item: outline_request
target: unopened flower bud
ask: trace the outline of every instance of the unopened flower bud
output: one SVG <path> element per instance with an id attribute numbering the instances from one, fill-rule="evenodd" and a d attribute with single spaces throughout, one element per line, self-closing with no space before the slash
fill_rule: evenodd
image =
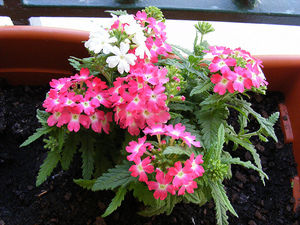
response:
<path id="1" fill-rule="evenodd" d="M 184 101 L 185 101 L 186 97 L 185 99 L 185 96 L 181 96 L 181 100 Z"/>
<path id="2" fill-rule="evenodd" d="M 179 92 L 181 88 L 182 87 L 178 86 L 176 88 Z"/>

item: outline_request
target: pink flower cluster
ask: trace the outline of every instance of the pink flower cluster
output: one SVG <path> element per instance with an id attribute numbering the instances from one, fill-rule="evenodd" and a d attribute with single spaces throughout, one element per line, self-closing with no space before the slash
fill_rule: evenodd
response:
<path id="1" fill-rule="evenodd" d="M 164 93 L 165 89 L 164 84 L 169 81 L 166 77 L 167 71 L 164 67 L 160 69 L 158 67 L 151 64 L 145 64 L 141 63 L 131 68 L 130 74 L 125 77 L 120 77 L 115 80 L 113 87 L 109 91 L 110 96 L 109 99 L 112 103 L 112 107 L 114 107 L 115 115 L 115 121 L 119 124 L 121 128 L 126 129 L 126 127 L 131 135 L 137 135 L 140 133 L 140 129 L 143 129 L 147 126 L 152 126 L 158 123 L 166 123 L 170 118 L 169 109 L 166 105 L 167 95 Z"/>
<path id="2" fill-rule="evenodd" d="M 166 27 L 164 23 L 162 22 L 157 21 L 155 18 L 151 17 L 147 18 L 147 16 L 146 12 L 142 11 L 138 11 L 135 17 L 135 20 L 139 21 L 139 24 L 144 27 L 145 27 L 145 32 L 148 36 L 145 42 L 146 45 L 149 50 L 151 55 L 150 60 L 152 63 L 156 63 L 158 60 L 158 56 L 160 55 L 164 55 L 165 57 L 169 56 L 167 52 L 171 52 L 172 50 L 171 46 L 169 45 L 165 42 L 167 38 L 166 35 L 165 29 Z"/>
<path id="3" fill-rule="evenodd" d="M 109 122 L 112 122 L 112 112 L 104 113 L 104 111 L 97 109 L 102 105 L 109 108 L 111 104 L 108 98 L 107 84 L 100 79 L 89 74 L 89 70 L 82 68 L 79 75 L 77 74 L 69 78 L 53 79 L 50 83 L 51 88 L 43 104 L 43 106 L 47 112 L 51 113 L 47 121 L 48 125 L 60 127 L 67 124 L 69 131 L 77 132 L 80 128 L 81 125 L 87 129 L 91 127 L 93 131 L 101 133 L 102 129 L 105 133 L 109 133 L 110 126 Z"/>
<path id="4" fill-rule="evenodd" d="M 246 51 L 239 48 L 232 50 L 228 48 L 220 46 L 211 46 L 209 51 L 205 51 L 208 53 L 211 53 L 214 57 L 211 64 L 209 65 L 209 69 L 212 74 L 211 79 L 212 83 L 216 84 L 214 88 L 214 92 L 224 95 L 227 89 L 231 93 L 237 91 L 241 93 L 246 89 L 251 89 L 252 87 L 259 88 L 260 86 L 264 86 L 268 84 L 263 73 L 261 69 L 261 61 L 250 55 L 250 53 Z"/>
<path id="5" fill-rule="evenodd" d="M 166 165 L 161 162 L 167 157 L 161 153 L 167 148 L 167 144 L 165 140 L 160 141 L 161 135 L 169 136 L 171 139 L 169 145 L 173 145 L 173 141 L 177 140 L 179 145 L 180 140 L 182 146 L 185 142 L 189 146 L 193 145 L 200 148 L 200 142 L 195 141 L 195 136 L 192 136 L 189 132 L 185 132 L 185 127 L 180 124 L 174 125 L 156 125 L 151 127 L 147 127 L 144 131 L 145 134 L 153 135 L 157 135 L 160 148 L 155 149 L 154 146 L 146 141 L 146 136 L 138 139 L 138 142 L 134 141 L 130 142 L 126 149 L 127 152 L 131 154 L 127 156 L 128 161 L 132 161 L 136 164 L 131 166 L 129 170 L 134 178 L 139 176 L 139 181 L 145 182 L 150 190 L 154 190 L 154 198 L 164 200 L 167 196 L 169 191 L 173 196 L 177 193 L 184 196 L 185 192 L 193 193 L 195 188 L 197 188 L 197 183 L 194 179 L 203 175 L 204 171 L 203 167 L 199 164 L 203 164 L 202 155 L 195 156 L 193 152 L 188 159 L 184 161 L 179 161 L 178 158 L 168 159 L 171 163 Z M 151 173 L 155 173 L 155 181 L 149 180 L 154 177 Z"/>

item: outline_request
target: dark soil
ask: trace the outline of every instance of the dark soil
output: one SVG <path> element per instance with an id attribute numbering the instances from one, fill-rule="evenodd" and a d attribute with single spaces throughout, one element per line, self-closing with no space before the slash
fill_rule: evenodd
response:
<path id="1" fill-rule="evenodd" d="M 76 158 L 69 171 L 63 171 L 58 166 L 50 178 L 39 187 L 35 187 L 35 182 L 38 171 L 46 155 L 42 139 L 24 148 L 19 148 L 20 144 L 40 126 L 35 117 L 36 109 L 41 108 L 48 87 L 30 87 L 26 86 L 10 87 L 6 85 L 4 81 L 0 79 L 0 224 L 12 225 L 33 224 L 93 224 L 97 225 L 110 224 L 126 224 L 130 225 L 137 224 L 154 225 L 165 224 L 216 224 L 215 218 L 214 203 L 210 202 L 201 207 L 191 204 L 179 203 L 170 216 L 163 215 L 146 218 L 142 217 L 137 214 L 141 206 L 129 193 L 118 210 L 104 219 L 100 217 L 104 212 L 113 197 L 114 193 L 108 191 L 94 192 L 83 189 L 73 182 L 72 178 L 81 178 L 80 157 Z M 228 213 L 230 225 L 246 224 L 253 225 L 257 224 L 286 225 L 299 224 L 300 216 L 293 212 L 294 202 L 290 180 L 296 173 L 296 167 L 290 144 L 283 145 L 283 136 L 278 122 L 276 128 L 276 133 L 279 139 L 278 144 L 271 140 L 267 143 L 259 143 L 258 139 L 253 140 L 261 156 L 263 169 L 269 176 L 264 187 L 257 173 L 239 166 L 233 166 L 233 178 L 224 182 L 230 200 L 240 218 L 236 218 Z M 266 97 L 262 98 L 258 96 L 252 98 L 253 104 L 257 112 L 269 115 L 277 110 L 277 101 L 283 101 L 283 97 L 277 93 L 268 93 Z M 252 160 L 252 156 L 243 149 L 238 149 L 232 154 L 246 160 Z"/>

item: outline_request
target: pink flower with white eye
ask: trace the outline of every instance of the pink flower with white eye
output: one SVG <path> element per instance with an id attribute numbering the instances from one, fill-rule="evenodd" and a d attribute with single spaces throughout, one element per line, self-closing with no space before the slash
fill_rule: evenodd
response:
<path id="1" fill-rule="evenodd" d="M 160 120 L 159 116 L 155 113 L 154 112 L 150 112 L 146 107 L 144 107 L 142 112 L 139 115 L 139 119 L 143 121 L 143 123 L 145 123 L 149 126 L 156 126 L 154 125 L 160 121 Z"/>
<path id="2" fill-rule="evenodd" d="M 203 51 L 209 53 L 211 53 L 213 55 L 214 55 L 221 56 L 219 55 L 228 56 L 230 54 L 231 54 L 232 51 L 228 48 L 221 46 L 210 46 L 209 49 L 211 50 L 207 51 Z"/>
<path id="3" fill-rule="evenodd" d="M 131 155 L 127 156 L 127 159 L 130 161 L 134 161 L 136 157 L 141 157 L 144 153 L 146 151 L 146 147 L 147 147 L 152 144 L 148 143 L 145 143 L 146 139 L 146 136 L 143 137 L 138 139 L 138 142 L 134 141 L 129 142 L 129 146 L 126 147 L 126 151 L 129 153 L 131 153 Z"/>
<path id="4" fill-rule="evenodd" d="M 192 174 L 193 170 L 188 166 L 186 166 L 182 168 L 182 163 L 179 161 L 177 161 L 174 165 L 174 167 L 169 168 L 168 173 L 169 175 L 174 176 L 173 182 L 172 182 L 175 188 L 177 188 L 181 186 L 181 185 L 185 185 L 189 183 L 189 182 L 193 180 Z"/>
<path id="5" fill-rule="evenodd" d="M 211 77 L 211 82 L 215 84 L 214 91 L 215 93 L 219 93 L 220 95 L 224 95 L 227 89 L 230 93 L 234 93 L 233 82 L 228 78 L 231 78 L 232 77 L 228 75 L 233 73 L 231 72 L 233 71 L 226 71 L 222 76 L 218 74 L 213 74 Z"/>
<path id="6" fill-rule="evenodd" d="M 234 90 L 239 91 L 241 93 L 245 92 L 244 91 L 244 88 L 251 89 L 252 85 L 252 83 L 251 79 L 248 78 L 252 76 L 246 68 L 236 67 L 234 68 L 236 75 L 237 73 L 237 77 L 233 83 L 233 86 Z"/>
<path id="7" fill-rule="evenodd" d="M 166 135 L 170 136 L 174 139 L 179 139 L 181 137 L 185 130 L 185 126 L 180 123 L 176 124 L 173 128 L 173 125 L 169 125 L 165 126 L 166 134 Z"/>
<path id="8" fill-rule="evenodd" d="M 59 97 L 60 96 L 58 92 L 56 90 L 52 89 L 50 89 L 49 93 L 48 91 L 48 96 L 45 100 L 43 104 L 43 108 L 44 107 L 46 112 L 53 112 L 60 111 L 64 108 L 60 106 Z"/>
<path id="9" fill-rule="evenodd" d="M 165 133 L 165 130 L 163 125 L 161 124 L 157 124 L 155 125 L 154 125 L 150 127 L 146 127 L 143 131 L 146 135 L 148 134 L 152 135 L 151 136 L 160 134 L 161 135 Z"/>
<path id="10" fill-rule="evenodd" d="M 73 76 L 71 76 L 71 79 L 76 82 L 79 82 L 88 80 L 94 78 L 94 76 L 93 75 L 89 75 L 89 69 L 85 68 L 81 68 L 79 76 L 78 74 L 76 74 Z"/>
<path id="11" fill-rule="evenodd" d="M 155 190 L 154 194 L 154 198 L 164 200 L 167 196 L 169 191 L 172 195 L 175 195 L 176 191 L 175 187 L 171 184 L 173 177 L 168 174 L 165 174 L 161 171 L 157 170 L 156 173 L 156 181 L 158 182 L 152 181 L 148 181 L 147 183 L 149 190 Z"/>
<path id="12" fill-rule="evenodd" d="M 186 190 L 189 193 L 194 193 L 194 189 L 198 188 L 197 187 L 197 182 L 193 180 L 191 181 L 187 184 L 186 185 L 182 185 L 178 191 L 178 195 L 184 195 Z"/>
<path id="13" fill-rule="evenodd" d="M 75 99 L 80 103 L 77 104 L 77 108 L 80 109 L 80 112 L 84 112 L 85 114 L 89 116 L 90 115 L 95 113 L 95 108 L 92 104 L 90 100 L 91 97 L 90 94 L 87 93 L 84 97 L 81 95 L 76 95 Z"/>
<path id="14" fill-rule="evenodd" d="M 140 133 L 140 129 L 142 129 L 146 126 L 143 124 L 139 122 L 141 121 L 136 120 L 132 122 L 127 128 L 128 132 L 133 136 L 138 136 Z"/>
<path id="15" fill-rule="evenodd" d="M 193 145 L 196 147 L 201 147 L 200 143 L 199 141 L 195 141 L 196 137 L 197 136 L 193 136 L 188 132 L 184 132 L 180 137 L 190 148 L 192 144 Z"/>
<path id="16" fill-rule="evenodd" d="M 138 11 L 136 14 L 136 15 L 135 19 L 140 21 L 143 22 L 146 20 L 147 20 L 147 13 L 143 11 L 141 12 L 142 11 Z"/>
<path id="17" fill-rule="evenodd" d="M 157 109 L 169 109 L 166 107 L 166 103 L 167 97 L 165 93 L 164 94 L 165 88 L 163 85 L 159 84 L 160 85 L 156 85 L 153 90 L 149 87 L 150 86 L 145 87 L 145 92 L 146 105 L 149 110 L 150 111 L 155 112 L 159 110 Z"/>
<path id="18" fill-rule="evenodd" d="M 103 131 L 107 134 L 109 134 L 110 128 L 110 122 L 112 122 L 112 117 L 113 113 L 111 112 L 109 112 L 104 115 L 104 120 L 101 120 L 102 127 Z"/>
<path id="19" fill-rule="evenodd" d="M 57 80 L 55 79 L 51 79 L 53 80 L 49 83 L 52 88 L 58 92 L 63 93 L 67 91 L 68 89 L 72 84 L 73 83 L 69 81 L 72 79 L 68 78 L 61 78 Z"/>
<path id="20" fill-rule="evenodd" d="M 128 103 L 125 109 L 125 110 L 130 112 L 133 113 L 139 113 L 143 111 L 145 105 L 145 101 L 142 94 L 136 93 L 137 94 L 129 93 L 130 94 L 125 93 L 124 96 L 124 100 Z"/>
<path id="21" fill-rule="evenodd" d="M 144 159 L 142 161 L 140 157 L 136 157 L 134 161 L 135 165 L 132 165 L 129 169 L 130 173 L 131 171 L 131 176 L 135 177 L 139 176 L 139 181 L 146 182 L 148 181 L 148 178 L 146 173 L 150 173 L 149 174 L 154 172 L 154 166 L 150 164 L 151 162 L 151 160 L 149 156 Z"/>
<path id="22" fill-rule="evenodd" d="M 98 133 L 101 133 L 102 127 L 102 123 L 101 121 L 105 120 L 104 113 L 104 112 L 100 110 L 96 110 L 95 113 L 89 116 L 92 130 Z"/>
<path id="23" fill-rule="evenodd" d="M 50 126 L 54 126 L 58 121 L 60 117 L 62 114 L 61 112 L 57 111 L 55 112 L 50 116 L 49 116 L 47 120 L 47 124 Z"/>
<path id="24" fill-rule="evenodd" d="M 220 57 L 216 56 L 212 61 L 208 68 L 211 71 L 209 72 L 214 72 L 221 71 L 222 74 L 226 72 L 226 71 L 230 71 L 229 65 L 230 66 L 235 66 L 236 64 L 236 60 L 233 58 L 228 58 L 224 59 Z"/>
<path id="25" fill-rule="evenodd" d="M 190 157 L 184 164 L 186 166 L 192 169 L 192 177 L 195 178 L 202 176 L 204 172 L 204 168 L 199 164 L 202 164 L 204 162 L 202 158 L 202 155 L 198 155 L 195 159 L 194 157 L 194 153 L 192 153 Z"/>
<path id="26" fill-rule="evenodd" d="M 85 128 L 89 124 L 89 120 L 90 120 L 88 116 L 80 114 L 79 111 L 72 108 L 69 111 L 69 113 L 62 113 L 62 114 L 60 118 L 62 119 L 64 124 L 68 124 L 67 126 L 69 131 L 71 131 L 78 132 L 80 128 L 80 124 L 82 124 Z"/>

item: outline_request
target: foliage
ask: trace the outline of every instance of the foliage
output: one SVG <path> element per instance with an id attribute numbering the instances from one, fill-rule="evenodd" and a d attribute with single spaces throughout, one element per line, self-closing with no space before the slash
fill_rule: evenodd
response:
<path id="1" fill-rule="evenodd" d="M 261 69 L 261 61 L 239 48 L 233 50 L 219 46 L 211 46 L 203 39 L 204 35 L 214 31 L 210 23 L 200 22 L 195 26 L 197 33 L 192 51 L 176 46 L 171 46 L 166 43 L 164 19 L 161 11 L 154 7 L 149 7 L 133 16 L 123 11 L 109 12 L 113 14 L 113 21 L 110 27 L 99 27 L 99 31 L 93 32 L 85 45 L 91 56 L 83 59 L 71 57 L 69 62 L 79 72 L 70 78 L 53 79 L 50 83 L 51 88 L 43 105 L 46 111 L 37 111 L 37 117 L 42 126 L 20 146 L 25 146 L 45 135 L 45 149 L 49 149 L 47 157 L 41 166 L 37 179 L 37 185 L 43 183 L 59 163 L 65 171 L 69 168 L 75 154 L 80 153 L 82 160 L 82 179 L 73 180 L 79 185 L 92 191 L 109 190 L 114 191 L 116 195 L 102 216 L 108 216 L 118 208 L 129 191 L 147 207 L 138 214 L 145 216 L 150 216 L 163 213 L 170 214 L 176 204 L 182 201 L 202 205 L 213 198 L 215 203 L 217 224 L 227 224 L 227 211 L 238 217 L 224 190 L 223 180 L 232 178 L 231 165 L 237 164 L 259 172 L 262 182 L 269 177 L 263 171 L 258 153 L 250 138 L 257 135 L 262 141 L 268 141 L 269 137 L 277 141 L 273 126 L 280 115 L 276 112 L 266 119 L 252 109 L 247 99 L 247 92 L 251 91 L 264 94 L 267 83 Z M 238 158 L 234 158 L 225 150 L 229 142 L 233 142 L 233 150 L 238 150 L 239 146 L 246 149 L 252 154 L 254 162 L 245 162 Z M 259 127 L 257 131 L 249 132 L 247 128 L 249 114 L 257 120 Z M 237 112 L 238 130 L 228 123 L 232 111 Z M 203 57 L 208 53 L 215 57 L 211 60 L 207 60 Z M 197 34 L 201 35 L 200 41 Z"/>

